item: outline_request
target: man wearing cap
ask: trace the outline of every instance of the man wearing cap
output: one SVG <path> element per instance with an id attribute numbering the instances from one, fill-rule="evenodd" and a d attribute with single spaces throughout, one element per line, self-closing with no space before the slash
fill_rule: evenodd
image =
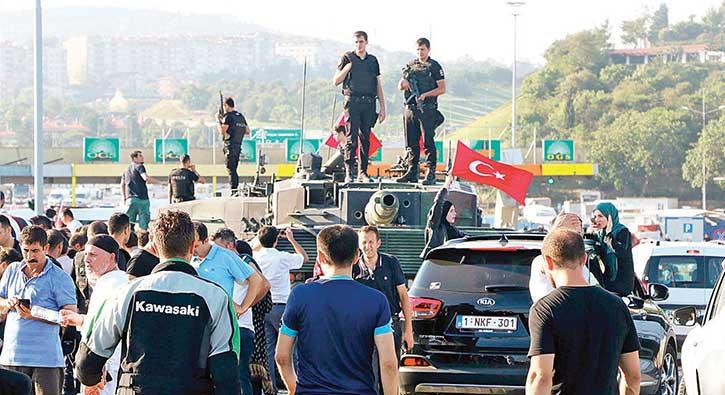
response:
<path id="1" fill-rule="evenodd" d="M 196 394 L 239 395 L 241 390 L 238 369 L 238 326 L 228 295 L 220 286 L 199 277 L 195 269 L 189 264 L 196 241 L 194 226 L 188 214 L 175 210 L 161 211 L 153 225 L 153 238 L 162 263 L 155 267 L 152 274 L 133 281 L 119 290 L 111 301 L 105 305 L 92 326 L 92 331 L 81 344 L 77 357 L 77 371 L 79 380 L 86 386 L 96 386 L 104 377 L 103 367 L 118 345 L 122 343 L 121 364 L 118 375 L 117 394 L 134 394 L 138 393 L 188 395 Z"/>
<path id="2" fill-rule="evenodd" d="M 128 282 L 126 273 L 118 269 L 117 258 L 119 251 L 118 243 L 111 236 L 102 234 L 94 237 L 86 244 L 84 260 L 88 280 L 94 291 L 91 297 L 87 315 L 82 315 L 70 310 L 61 310 L 61 324 L 65 326 L 72 326 L 81 327 L 82 341 L 87 342 L 93 328 L 94 320 L 100 313 L 102 308 L 120 288 Z M 107 375 L 95 386 L 102 395 L 112 395 L 116 392 L 117 380 L 117 375 L 120 363 L 120 349 L 118 346 L 104 366 Z M 110 377 L 110 381 L 106 380 Z"/>

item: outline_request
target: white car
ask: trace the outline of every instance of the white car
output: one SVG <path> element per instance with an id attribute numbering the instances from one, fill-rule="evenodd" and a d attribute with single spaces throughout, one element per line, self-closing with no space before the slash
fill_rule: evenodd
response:
<path id="1" fill-rule="evenodd" d="M 697 312 L 694 306 L 680 308 L 674 312 L 674 323 L 692 328 L 682 346 L 681 358 L 683 377 L 680 386 L 679 394 L 697 395 L 720 394 L 725 393 L 725 377 L 722 373 L 725 365 L 725 306 L 725 275 L 721 275 L 707 306 L 700 324 L 696 318 Z"/>
<path id="2" fill-rule="evenodd" d="M 725 244 L 718 242 L 681 242 L 651 241 L 642 243 L 633 249 L 635 271 L 638 277 L 642 279 L 645 284 L 645 289 L 647 283 L 658 283 L 669 287 L 669 297 L 657 303 L 671 318 L 674 311 L 681 307 L 692 306 L 696 308 L 698 318 L 703 316 L 714 287 L 723 268 L 722 264 L 725 257 Z M 681 346 L 691 327 L 675 324 L 678 346 Z"/>

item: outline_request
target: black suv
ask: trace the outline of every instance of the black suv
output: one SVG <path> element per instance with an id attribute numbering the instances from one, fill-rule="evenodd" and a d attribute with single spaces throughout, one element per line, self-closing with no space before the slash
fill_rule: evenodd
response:
<path id="1" fill-rule="evenodd" d="M 527 354 L 530 342 L 528 323 L 528 315 L 532 302 L 529 292 L 529 281 L 532 260 L 539 255 L 544 234 L 503 233 L 498 235 L 480 236 L 455 240 L 429 252 L 415 278 L 409 293 L 413 307 L 413 326 L 415 342 L 411 350 L 402 356 L 399 374 L 400 387 L 403 394 L 523 394 L 529 365 Z M 642 376 L 641 394 L 675 394 L 677 387 L 677 351 L 674 331 L 666 315 L 653 301 L 666 298 L 669 290 L 660 284 L 650 284 L 651 297 L 638 283 L 631 297 L 626 298 L 639 335 L 641 345 L 640 362 Z"/>

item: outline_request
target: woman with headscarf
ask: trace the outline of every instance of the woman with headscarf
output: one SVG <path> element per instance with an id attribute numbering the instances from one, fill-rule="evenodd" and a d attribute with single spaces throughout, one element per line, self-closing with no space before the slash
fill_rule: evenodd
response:
<path id="1" fill-rule="evenodd" d="M 455 208 L 452 202 L 446 199 L 451 184 L 454 178 L 452 175 L 448 175 L 443 186 L 437 194 L 428 215 L 427 223 L 425 229 L 425 247 L 420 256 L 422 259 L 431 250 L 441 245 L 450 240 L 464 237 L 466 235 L 454 225 L 457 215 Z"/>
<path id="2" fill-rule="evenodd" d="M 272 310 L 272 303 L 271 294 L 269 291 L 259 302 L 252 307 L 252 313 L 255 338 L 255 344 L 250 365 L 250 370 L 254 395 L 258 395 L 262 394 L 269 395 L 275 394 L 267 367 L 266 341 L 264 320 L 266 315 Z M 261 270 L 252 256 L 253 252 L 251 247 L 246 241 L 240 240 L 236 240 L 235 247 L 239 256 L 248 256 L 256 271 L 261 274 Z"/>
<path id="3" fill-rule="evenodd" d="M 596 231 L 596 235 L 601 243 L 608 245 L 615 253 L 617 258 L 617 267 L 616 276 L 614 280 L 607 281 L 604 285 L 606 289 L 621 296 L 627 296 L 633 291 L 635 279 L 632 252 L 632 237 L 628 228 L 619 222 L 618 211 L 614 205 L 608 202 L 598 203 L 593 212 L 592 221 L 592 226 Z"/>

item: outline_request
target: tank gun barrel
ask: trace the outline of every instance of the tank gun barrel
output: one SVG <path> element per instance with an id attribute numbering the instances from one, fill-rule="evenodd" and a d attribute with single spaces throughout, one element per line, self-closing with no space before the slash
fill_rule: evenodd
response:
<path id="1" fill-rule="evenodd" d="M 365 220 L 370 225 L 385 225 L 390 224 L 394 221 L 398 214 L 399 208 L 399 203 L 398 198 L 393 194 L 382 190 L 374 193 L 370 198 L 365 208 Z"/>

